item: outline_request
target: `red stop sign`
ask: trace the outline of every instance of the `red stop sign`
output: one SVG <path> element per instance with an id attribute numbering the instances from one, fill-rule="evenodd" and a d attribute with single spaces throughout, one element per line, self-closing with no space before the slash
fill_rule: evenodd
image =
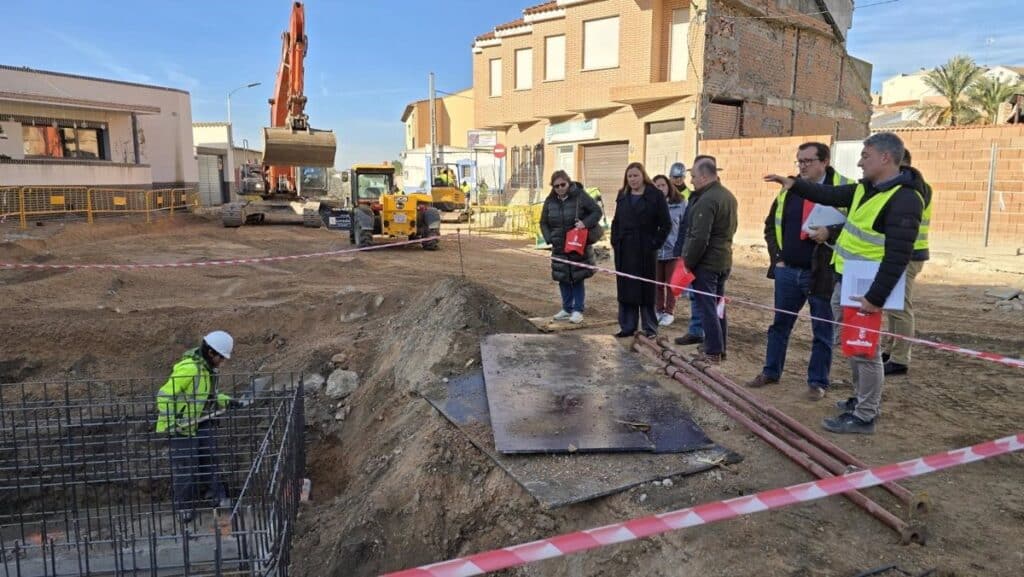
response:
<path id="1" fill-rule="evenodd" d="M 506 148 L 504 144 L 499 143 L 494 146 L 493 153 L 494 157 L 499 159 L 506 157 Z"/>

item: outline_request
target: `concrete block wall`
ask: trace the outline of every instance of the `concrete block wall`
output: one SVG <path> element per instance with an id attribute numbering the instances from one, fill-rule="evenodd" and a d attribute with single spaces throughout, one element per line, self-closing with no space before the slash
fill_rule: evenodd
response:
<path id="1" fill-rule="evenodd" d="M 1024 247 L 1024 126 L 1002 126 L 896 131 L 912 152 L 914 164 L 923 174 L 933 189 L 933 216 L 931 230 L 933 245 L 939 250 L 954 250 L 959 247 L 982 247 L 983 241 L 985 208 L 988 192 L 992 144 L 997 146 L 990 227 L 989 245 L 998 248 Z M 701 142 L 701 153 L 715 156 L 722 168 L 722 182 L 736 194 L 739 204 L 739 237 L 761 238 L 764 219 L 778 191 L 776 187 L 762 182 L 762 175 L 769 173 L 795 173 L 796 146 L 806 141 L 819 141 L 833 146 L 832 135 L 821 134 L 795 137 L 710 140 Z M 860 173 L 845 175 L 859 179 Z"/>

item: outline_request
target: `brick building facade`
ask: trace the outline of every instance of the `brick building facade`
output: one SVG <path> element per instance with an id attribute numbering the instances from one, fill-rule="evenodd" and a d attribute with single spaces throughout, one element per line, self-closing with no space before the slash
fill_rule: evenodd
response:
<path id="1" fill-rule="evenodd" d="M 506 181 L 512 189 L 546 190 L 547 175 L 560 168 L 591 186 L 600 186 L 607 202 L 613 199 L 628 161 L 644 162 L 652 174 L 664 172 L 677 159 L 689 164 L 707 139 L 823 134 L 849 139 L 866 136 L 870 114 L 870 65 L 846 55 L 845 38 L 853 5 L 847 0 L 555 0 L 524 10 L 522 19 L 500 25 L 475 40 L 473 47 L 475 118 L 477 128 L 495 130 L 508 151 Z"/>

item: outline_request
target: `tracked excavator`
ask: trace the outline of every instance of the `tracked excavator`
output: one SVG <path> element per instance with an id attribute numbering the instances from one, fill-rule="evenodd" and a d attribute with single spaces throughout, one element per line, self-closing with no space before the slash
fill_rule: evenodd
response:
<path id="1" fill-rule="evenodd" d="M 238 201 L 224 205 L 221 212 L 223 225 L 227 227 L 238 227 L 244 224 L 273 223 L 300 223 L 310 226 L 320 226 L 317 196 L 326 195 L 328 186 L 328 168 L 333 166 L 337 144 L 334 132 L 311 128 L 305 109 L 307 98 L 304 93 L 304 61 L 308 48 L 303 3 L 293 2 L 289 27 L 282 35 L 283 44 L 281 59 L 277 73 L 273 98 L 269 99 L 271 126 L 263 128 L 263 168 L 258 177 L 263 180 L 263 186 L 246 186 Z"/>

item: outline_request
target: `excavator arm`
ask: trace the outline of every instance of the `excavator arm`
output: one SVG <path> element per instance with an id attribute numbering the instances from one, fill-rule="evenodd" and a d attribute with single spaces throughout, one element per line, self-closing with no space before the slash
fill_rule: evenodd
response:
<path id="1" fill-rule="evenodd" d="M 309 46 L 305 31 L 305 17 L 303 3 L 294 1 L 288 29 L 282 34 L 282 53 L 275 82 L 274 97 L 270 99 L 271 126 L 264 129 L 264 164 L 269 167 L 268 174 L 270 192 L 296 192 L 294 167 L 333 167 L 336 149 L 336 137 L 332 131 L 318 130 L 311 128 L 305 110 L 307 99 L 304 93 L 304 60 Z"/>

